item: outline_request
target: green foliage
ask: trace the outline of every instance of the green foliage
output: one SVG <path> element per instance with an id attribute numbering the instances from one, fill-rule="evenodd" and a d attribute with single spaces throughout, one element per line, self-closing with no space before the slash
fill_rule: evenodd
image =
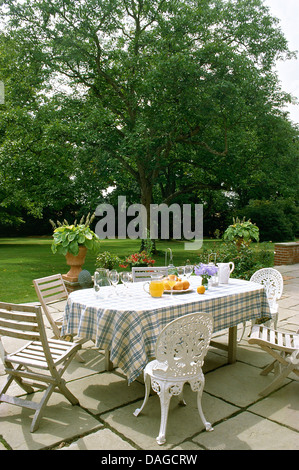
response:
<path id="1" fill-rule="evenodd" d="M 246 245 L 242 245 L 240 249 L 232 242 L 214 245 L 216 246 L 213 248 L 203 249 L 199 256 L 199 262 L 206 263 L 208 262 L 208 256 L 213 253 L 216 253 L 216 263 L 233 261 L 235 265 L 235 268 L 231 276 L 235 278 L 239 278 L 249 280 L 253 273 L 259 269 L 273 266 L 274 262 L 274 252 L 265 248 L 253 249 Z"/>
<path id="2" fill-rule="evenodd" d="M 116 267 L 118 267 L 121 262 L 121 258 L 120 258 L 115 254 L 108 252 L 110 251 L 105 251 L 97 256 L 96 261 L 96 268 L 103 268 L 111 270 Z"/>
<path id="3" fill-rule="evenodd" d="M 120 267 L 121 267 L 125 268 L 129 266 L 130 268 L 135 267 L 143 267 L 152 266 L 155 264 L 155 260 L 150 257 L 150 254 L 145 251 L 141 251 L 141 252 L 131 254 L 130 256 L 126 257 L 126 259 L 125 260 L 121 262 Z"/>
<path id="4" fill-rule="evenodd" d="M 231 189 L 246 196 L 246 189 L 260 187 L 260 179 L 268 172 L 259 170 L 260 162 L 266 160 L 274 147 L 261 148 L 261 140 L 267 142 L 269 134 L 277 135 L 264 117 L 273 115 L 290 98 L 281 92 L 273 66 L 278 56 L 289 56 L 287 42 L 276 22 L 261 0 L 227 0 L 194 2 L 189 0 L 97 1 L 28 0 L 24 2 L 4 0 L 1 4 L 9 40 L 16 41 L 12 50 L 17 52 L 17 60 L 3 61 L 8 63 L 14 99 L 22 91 L 18 111 L 24 102 L 28 107 L 22 138 L 6 133 L 3 154 L 12 157 L 3 161 L 8 195 L 17 172 L 19 178 L 14 198 L 15 205 L 28 200 L 27 207 L 40 215 L 43 205 L 51 204 L 59 210 L 65 206 L 64 198 L 76 207 L 86 201 L 94 208 L 103 184 L 126 188 L 147 207 L 157 193 L 164 200 L 200 189 Z M 43 91 L 32 102 L 31 89 L 46 90 L 53 76 L 55 84 L 63 78 L 72 91 L 68 98 L 55 93 L 52 99 Z M 31 70 L 30 76 L 20 82 L 23 73 L 15 74 L 15 63 L 19 72 Z M 273 159 L 280 158 L 281 150 L 277 145 Z M 13 84 L 14 75 L 18 82 Z"/>
<path id="5" fill-rule="evenodd" d="M 52 252 L 65 255 L 68 253 L 72 254 L 76 256 L 79 252 L 79 247 L 83 246 L 92 251 L 98 251 L 100 247 L 100 238 L 90 229 L 89 225 L 95 216 L 90 217 L 88 215 L 84 224 L 84 218 L 83 216 L 78 225 L 76 221 L 70 226 L 66 220 L 63 223 L 57 222 L 58 226 L 52 221 L 50 221 L 53 227 L 54 227 L 53 240 L 51 247 Z"/>
<path id="6" fill-rule="evenodd" d="M 246 206 L 242 209 L 242 213 L 254 220 L 260 230 L 260 235 L 261 241 L 267 241 L 271 240 L 276 242 L 289 241 L 294 240 L 299 230 L 299 209 L 291 199 L 277 199 L 275 200 L 253 200 Z"/>
<path id="7" fill-rule="evenodd" d="M 234 242 L 237 246 L 244 245 L 249 245 L 252 240 L 259 242 L 259 229 L 256 225 L 252 223 L 250 219 L 246 221 L 244 216 L 242 222 L 239 218 L 233 219 L 233 224 L 228 227 L 224 233 L 223 238 L 226 241 L 230 241 Z"/>

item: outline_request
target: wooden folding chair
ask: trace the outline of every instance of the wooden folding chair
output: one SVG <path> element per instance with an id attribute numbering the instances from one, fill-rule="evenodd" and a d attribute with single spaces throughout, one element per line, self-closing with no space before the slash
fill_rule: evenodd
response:
<path id="1" fill-rule="evenodd" d="M 261 375 L 266 375 L 274 369 L 279 370 L 271 384 L 258 394 L 264 396 L 275 390 L 292 371 L 299 376 L 299 334 L 283 332 L 261 325 L 254 325 L 247 343 L 256 344 L 273 357 L 274 357 L 274 361 L 261 371 Z"/>
<path id="2" fill-rule="evenodd" d="M 58 319 L 54 319 L 50 311 L 50 306 L 58 302 L 62 301 L 67 300 L 68 296 L 68 292 L 66 288 L 61 274 L 57 274 L 37 279 L 33 280 L 33 282 L 39 301 L 56 338 L 60 338 L 61 331 L 63 310 L 61 311 L 61 315 Z"/>
<path id="3" fill-rule="evenodd" d="M 30 430 L 32 432 L 37 430 L 44 410 L 52 393 L 57 390 L 68 399 L 72 405 L 79 404 L 78 400 L 68 389 L 62 376 L 66 369 L 81 347 L 80 343 L 75 343 L 54 339 L 48 340 L 45 329 L 41 307 L 16 304 L 0 303 L 0 352 L 7 376 L 6 382 L 0 390 L 0 404 L 3 402 L 35 410 L 34 416 Z M 46 390 L 39 404 L 27 399 L 11 396 L 6 393 L 14 380 L 27 394 L 34 393 L 34 387 Z M 1 340 L 1 336 L 30 341 L 14 352 L 8 354 Z"/>

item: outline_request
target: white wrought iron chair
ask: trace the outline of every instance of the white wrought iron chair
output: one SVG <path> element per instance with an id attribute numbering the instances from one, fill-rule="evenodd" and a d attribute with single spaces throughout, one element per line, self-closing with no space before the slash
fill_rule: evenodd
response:
<path id="1" fill-rule="evenodd" d="M 168 276 L 168 268 L 166 267 L 133 267 L 132 270 L 132 278 L 133 282 L 139 282 L 151 280 L 151 274 L 155 273 L 159 273 L 164 276 Z"/>
<path id="2" fill-rule="evenodd" d="M 79 403 L 76 397 L 68 390 L 62 377 L 64 372 L 80 348 L 81 344 L 54 339 L 48 340 L 45 329 L 41 307 L 16 304 L 0 303 L 0 352 L 7 377 L 6 383 L 0 389 L 0 403 L 3 402 L 35 410 L 34 417 L 30 429 L 31 433 L 37 430 L 44 410 L 52 393 L 57 390 L 64 395 L 73 406 Z M 14 380 L 27 394 L 34 393 L 34 387 L 46 389 L 39 403 L 23 398 L 8 395 L 7 391 Z M 1 340 L 1 336 L 19 339 L 27 341 L 17 351 L 8 353 Z"/>
<path id="3" fill-rule="evenodd" d="M 138 416 L 148 401 L 151 387 L 158 395 L 160 399 L 161 413 L 161 419 L 159 435 L 156 439 L 159 445 L 166 443 L 166 432 L 169 404 L 172 396 L 177 394 L 180 398 L 180 403 L 185 404 L 183 397 L 183 388 L 185 383 L 189 381 L 192 391 L 198 392 L 197 401 L 199 414 L 207 431 L 213 431 L 211 424 L 206 419 L 203 413 L 201 405 L 201 398 L 205 381 L 202 369 L 204 358 L 207 352 L 211 337 L 213 328 L 213 320 L 211 316 L 205 313 L 198 312 L 191 314 L 185 315 L 169 323 L 161 332 L 157 340 L 155 351 L 156 355 L 156 359 L 148 363 L 144 369 L 145 397 L 143 402 L 141 408 L 135 410 L 134 415 Z"/>
<path id="4" fill-rule="evenodd" d="M 274 359 L 274 361 L 262 370 L 261 375 L 266 375 L 274 369 L 276 373 L 275 377 L 271 384 L 258 394 L 264 396 L 277 389 L 286 377 L 292 372 L 293 372 L 299 376 L 299 330 L 295 333 L 282 332 L 262 325 L 253 325 L 250 337 L 248 340 L 249 344 L 256 344 L 271 355 Z"/>
<path id="5" fill-rule="evenodd" d="M 251 277 L 249 281 L 258 283 L 264 286 L 266 291 L 267 298 L 269 303 L 271 318 L 267 323 L 268 327 L 273 321 L 274 329 L 277 329 L 278 317 L 278 306 L 277 302 L 281 297 L 283 290 L 283 278 L 280 272 L 273 268 L 262 268 L 254 273 Z M 244 322 L 242 331 L 240 337 L 238 341 L 240 342 L 244 335 L 246 326 L 246 322 Z"/>

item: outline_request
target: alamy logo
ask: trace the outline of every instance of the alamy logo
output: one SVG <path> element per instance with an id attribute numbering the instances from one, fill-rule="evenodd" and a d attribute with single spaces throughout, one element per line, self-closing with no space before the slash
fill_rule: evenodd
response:
<path id="1" fill-rule="evenodd" d="M 133 204 L 127 207 L 125 196 L 118 196 L 117 215 L 112 205 L 108 204 L 101 204 L 96 208 L 95 215 L 102 218 L 96 223 L 95 232 L 101 239 L 114 239 L 117 233 L 118 238 L 142 239 L 147 238 L 148 231 L 151 239 L 167 239 L 171 238 L 176 239 L 193 240 L 193 243 L 185 242 L 184 246 L 185 250 L 195 250 L 201 248 L 203 240 L 203 208 L 202 204 L 195 204 L 194 207 L 190 204 L 183 204 L 182 208 L 177 204 L 173 204 L 169 206 L 165 204 L 150 204 L 149 222 L 150 228 L 148 229 L 148 215 L 145 206 L 141 204 Z M 170 224 L 172 218 L 172 230 L 170 233 Z M 194 212 L 192 218 L 192 207 Z M 128 223 L 128 216 L 130 220 Z"/>

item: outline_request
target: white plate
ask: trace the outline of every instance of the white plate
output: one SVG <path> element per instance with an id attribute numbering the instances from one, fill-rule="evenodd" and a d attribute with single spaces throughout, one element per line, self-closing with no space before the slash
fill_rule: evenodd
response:
<path id="1" fill-rule="evenodd" d="M 174 291 L 168 290 L 164 290 L 164 293 L 171 294 L 172 291 L 174 295 L 175 294 L 181 294 L 191 292 L 195 289 L 190 288 L 189 289 L 183 290 L 172 290 Z"/>

